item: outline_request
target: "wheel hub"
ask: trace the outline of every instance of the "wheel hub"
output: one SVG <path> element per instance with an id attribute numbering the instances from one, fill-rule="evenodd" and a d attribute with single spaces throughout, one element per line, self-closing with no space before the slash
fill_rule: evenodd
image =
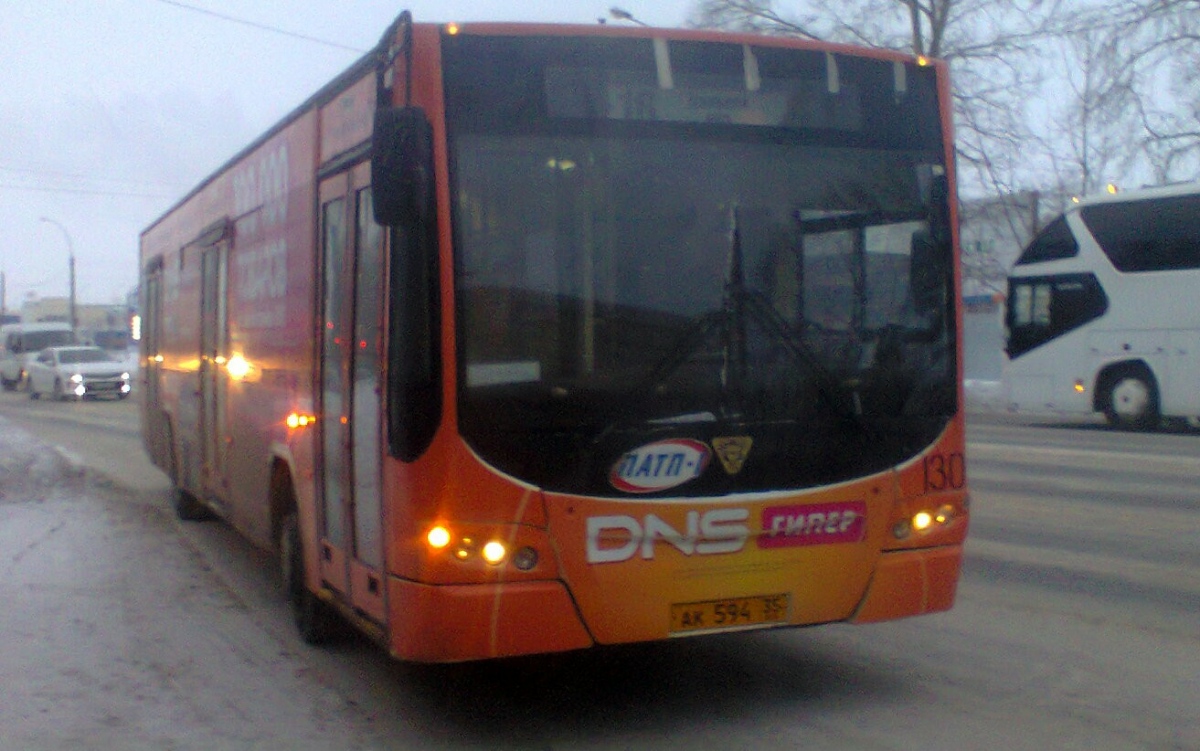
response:
<path id="1" fill-rule="evenodd" d="M 1150 395 L 1148 387 L 1138 379 L 1127 378 L 1122 380 L 1112 390 L 1112 408 L 1115 414 L 1124 418 L 1137 418 L 1145 415 L 1149 409 Z"/>

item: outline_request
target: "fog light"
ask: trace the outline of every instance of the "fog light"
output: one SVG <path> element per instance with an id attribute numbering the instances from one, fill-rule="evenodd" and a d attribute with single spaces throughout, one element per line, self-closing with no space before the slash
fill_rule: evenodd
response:
<path id="1" fill-rule="evenodd" d="M 503 543 L 496 541 L 492 541 L 483 546 L 482 552 L 482 556 L 487 563 L 495 565 L 501 563 L 507 555 L 507 551 Z"/>
<path id="2" fill-rule="evenodd" d="M 428 532 L 426 540 L 433 549 L 441 549 L 446 547 L 449 543 L 451 538 L 450 533 L 447 529 L 441 526 L 436 526 Z"/>
<path id="3" fill-rule="evenodd" d="M 522 571 L 529 571 L 536 567 L 538 560 L 538 555 L 536 550 L 531 547 L 523 547 L 513 555 L 513 565 L 518 569 Z"/>

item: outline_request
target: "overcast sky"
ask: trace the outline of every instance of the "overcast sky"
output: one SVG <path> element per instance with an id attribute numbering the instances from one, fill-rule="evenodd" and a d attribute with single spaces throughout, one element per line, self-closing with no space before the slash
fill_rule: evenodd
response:
<path id="1" fill-rule="evenodd" d="M 372 47 L 402 8 L 410 8 L 416 21 L 489 20 L 595 23 L 613 3 L 607 0 L 322 0 L 49 0 L 5 2 L 0 49 L 0 212 L 5 230 L 0 247 L 0 268 L 6 277 L 5 307 L 18 309 L 27 296 L 66 297 L 68 290 L 68 241 L 76 259 L 77 297 L 80 303 L 115 303 L 137 284 L 138 233 L 211 172 Z M 650 25 L 681 26 L 693 0 L 628 0 L 616 3 Z M 348 50 L 246 26 L 184 8 L 179 3 L 354 48 Z"/>

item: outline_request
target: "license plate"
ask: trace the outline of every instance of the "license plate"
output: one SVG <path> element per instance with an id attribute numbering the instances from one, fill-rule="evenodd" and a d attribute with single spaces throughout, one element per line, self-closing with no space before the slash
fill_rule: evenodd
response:
<path id="1" fill-rule="evenodd" d="M 672 604 L 670 611 L 670 633 L 685 633 L 699 631 L 739 629 L 787 622 L 791 603 L 787 594 L 756 596 L 687 603 Z"/>

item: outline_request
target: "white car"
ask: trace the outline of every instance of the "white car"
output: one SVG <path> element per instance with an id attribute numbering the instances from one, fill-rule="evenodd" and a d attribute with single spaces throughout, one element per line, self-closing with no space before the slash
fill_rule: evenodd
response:
<path id="1" fill-rule="evenodd" d="M 31 399 L 38 399 L 44 394 L 61 399 L 82 399 L 103 395 L 125 400 L 131 389 L 131 377 L 124 364 L 114 359 L 102 348 L 86 346 L 62 346 L 43 349 L 27 363 L 28 388 Z"/>

